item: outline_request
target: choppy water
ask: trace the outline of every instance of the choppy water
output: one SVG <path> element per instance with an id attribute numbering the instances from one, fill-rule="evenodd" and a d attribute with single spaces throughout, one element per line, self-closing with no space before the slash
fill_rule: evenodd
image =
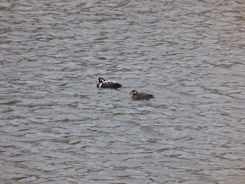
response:
<path id="1" fill-rule="evenodd" d="M 245 112 L 245 2 L 241 0 L 182 0 L 155 1 L 105 0 L 60 0 L 48 1 L 22 0 L 10 1 L 2 0 L 0 4 L 0 158 L 0 184 L 67 184 L 71 183 L 102 184 L 124 183 L 129 184 L 173 184 L 177 183 L 192 184 L 243 184 L 245 180 Z M 96 89 L 96 79 L 100 76 L 123 83 L 124 88 L 117 90 Z M 132 89 L 153 93 L 155 98 L 149 101 L 132 101 L 129 94 Z"/>

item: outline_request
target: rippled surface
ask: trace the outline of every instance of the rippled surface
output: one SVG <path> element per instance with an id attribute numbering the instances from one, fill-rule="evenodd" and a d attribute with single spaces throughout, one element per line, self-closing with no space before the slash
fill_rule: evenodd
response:
<path id="1" fill-rule="evenodd" d="M 0 4 L 1 27 L 0 34 L 0 184 L 20 184 L 24 183 L 41 184 L 91 183 L 110 184 L 120 183 L 135 184 L 173 184 L 177 183 L 194 184 L 231 184 L 241 184 L 245 182 L 245 60 L 245 1 L 202 0 L 164 1 L 133 1 L 65 0 L 43 1 L 19 0 L 11 2 L 3 0 Z M 97 90 L 95 81 L 100 76 L 123 83 L 124 88 L 117 90 Z M 132 101 L 129 94 L 132 89 L 153 93 L 155 98 L 149 101 Z"/>

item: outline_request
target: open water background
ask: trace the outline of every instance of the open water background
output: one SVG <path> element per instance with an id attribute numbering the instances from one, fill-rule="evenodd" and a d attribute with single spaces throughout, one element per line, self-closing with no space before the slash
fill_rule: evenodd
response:
<path id="1" fill-rule="evenodd" d="M 114 184 L 118 183 L 133 184 L 245 184 L 245 24 L 245 0 L 156 0 L 152 1 L 142 0 L 54 0 L 50 1 L 40 0 L 1 0 L 0 6 L 0 184 L 7 184 L 98 184 Z M 96 89 L 96 80 L 99 76 L 120 82 L 125 87 L 119 90 Z M 133 101 L 129 94 L 132 89 L 152 93 L 156 97 L 149 101 Z"/>

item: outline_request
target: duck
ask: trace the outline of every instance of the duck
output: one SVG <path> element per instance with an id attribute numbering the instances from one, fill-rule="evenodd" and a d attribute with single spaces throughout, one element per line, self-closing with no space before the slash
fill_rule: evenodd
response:
<path id="1" fill-rule="evenodd" d="M 132 99 L 137 100 L 150 100 L 148 99 L 153 98 L 155 97 L 151 94 L 146 93 L 142 92 L 139 92 L 135 90 L 132 90 L 130 94 L 132 95 Z"/>
<path id="2" fill-rule="evenodd" d="M 104 88 L 117 89 L 122 87 L 123 86 L 115 81 L 107 80 L 106 81 L 103 77 L 99 77 L 97 81 L 97 87 L 100 88 Z"/>

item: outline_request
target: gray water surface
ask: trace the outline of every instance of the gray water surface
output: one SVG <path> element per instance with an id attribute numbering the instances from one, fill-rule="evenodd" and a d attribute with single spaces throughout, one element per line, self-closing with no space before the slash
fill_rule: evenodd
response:
<path id="1" fill-rule="evenodd" d="M 0 155 L 0 184 L 117 184 L 173 184 L 177 183 L 192 184 L 245 184 L 245 13 L 245 2 L 241 0 L 182 0 L 156 0 L 152 1 L 108 0 L 56 0 L 52 1 L 22 0 L 11 1 L 3 0 L 0 4 Z M 121 90 L 96 89 L 96 80 L 99 76 L 120 82 L 124 86 Z M 151 93 L 156 97 L 148 101 L 133 101 L 129 94 L 132 89 Z"/>

